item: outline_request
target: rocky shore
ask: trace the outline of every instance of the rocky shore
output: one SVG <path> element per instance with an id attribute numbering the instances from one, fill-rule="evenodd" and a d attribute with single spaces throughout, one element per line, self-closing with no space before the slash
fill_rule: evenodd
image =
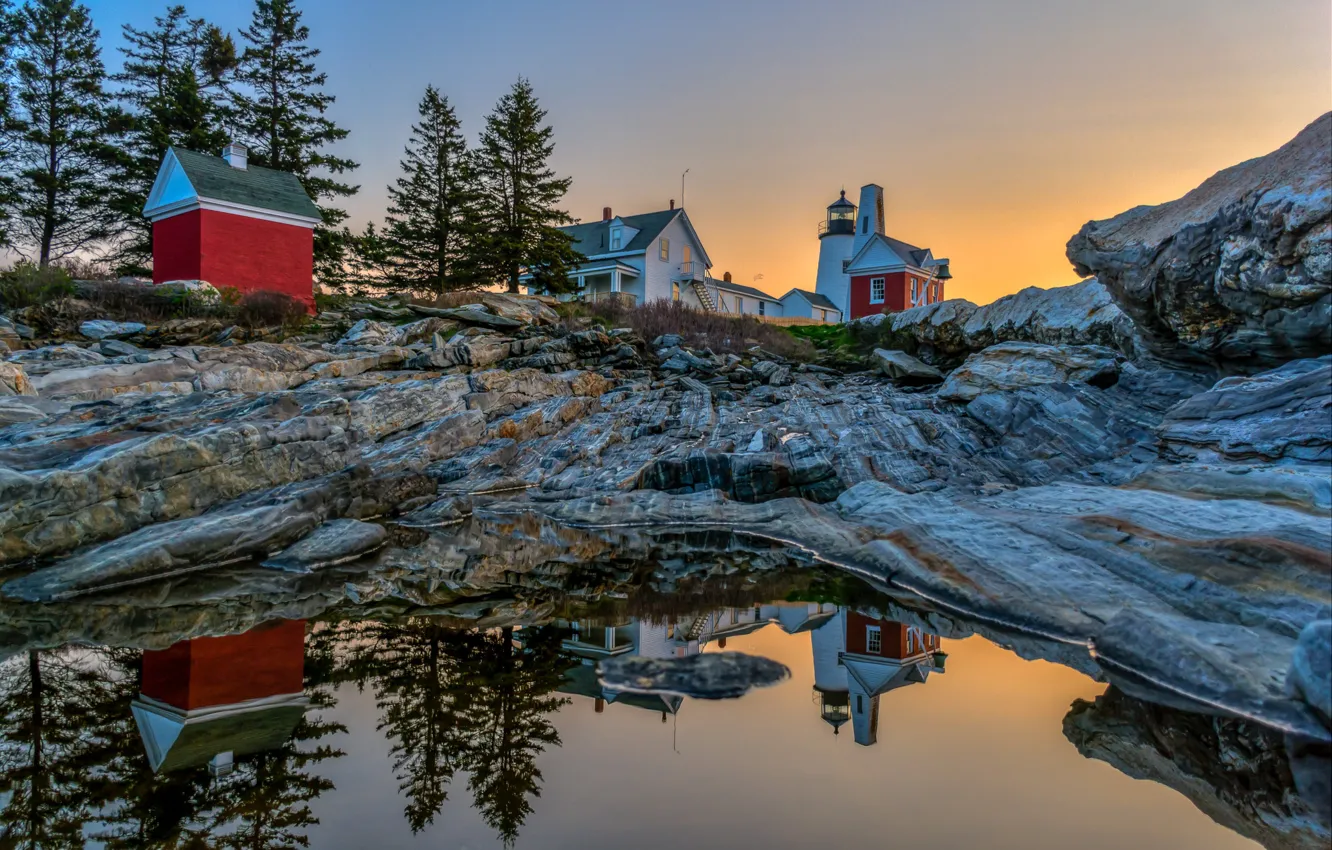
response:
<path id="1" fill-rule="evenodd" d="M 322 339 L 242 342 L 215 329 L 188 345 L 148 328 L 82 327 L 78 337 L 42 340 L 20 317 L 0 321 L 9 352 L 0 364 L 0 641 L 8 650 L 105 639 L 125 619 L 160 618 L 162 641 L 233 628 L 248 618 L 310 615 L 352 599 L 466 612 L 475 623 L 520 622 L 535 612 L 502 589 L 539 582 L 556 565 L 743 558 L 835 566 L 874 581 L 946 635 L 979 632 L 1024 654 L 1074 665 L 1164 705 L 1202 706 L 1320 746 L 1332 742 L 1327 623 L 1332 617 L 1332 246 L 1332 116 L 1323 116 L 1281 151 L 1223 172 L 1180 200 L 1087 225 L 1069 244 L 1069 258 L 1093 279 L 1064 289 L 1029 289 L 984 307 L 953 300 L 878 319 L 881 352 L 851 373 L 741 345 L 742 354 L 567 319 L 541 299 L 487 294 L 458 309 L 380 305 L 370 315 L 322 317 L 340 331 Z M 1093 749 L 1092 713 L 1071 728 Z"/>

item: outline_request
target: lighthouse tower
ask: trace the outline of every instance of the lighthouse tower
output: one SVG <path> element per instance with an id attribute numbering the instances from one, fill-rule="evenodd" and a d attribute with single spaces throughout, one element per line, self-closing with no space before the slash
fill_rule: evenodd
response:
<path id="1" fill-rule="evenodd" d="M 847 200 L 843 189 L 840 198 L 828 207 L 826 221 L 819 224 L 820 253 L 818 265 L 815 292 L 829 299 L 841 311 L 844 318 L 849 316 L 849 277 L 845 272 L 846 263 L 851 259 L 856 233 L 856 205 Z"/>

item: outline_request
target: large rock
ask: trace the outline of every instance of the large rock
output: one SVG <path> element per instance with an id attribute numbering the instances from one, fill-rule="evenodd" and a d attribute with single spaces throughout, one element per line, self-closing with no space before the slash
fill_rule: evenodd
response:
<path id="1" fill-rule="evenodd" d="M 1331 112 L 1315 121 L 1279 150 L 1220 172 L 1180 199 L 1153 207 L 1140 206 L 1107 220 L 1090 222 L 1068 242 L 1068 256 L 1081 274 L 1095 274 L 1137 326 L 1149 346 L 1163 356 L 1207 362 L 1228 370 L 1253 370 L 1301 357 L 1317 357 L 1332 352 L 1332 190 L 1332 116 Z"/>
<path id="2" fill-rule="evenodd" d="M 80 333 L 85 337 L 99 341 L 104 339 L 131 336 L 146 331 L 146 325 L 135 322 L 117 322 L 106 320 L 92 320 L 83 322 L 79 327 Z"/>
<path id="3" fill-rule="evenodd" d="M 893 351 L 882 349 L 876 349 L 873 353 L 875 361 L 880 371 L 891 380 L 904 385 L 922 385 L 942 382 L 945 376 L 937 369 L 901 351 Z"/>
<path id="4" fill-rule="evenodd" d="M 1106 387 L 1118 380 L 1119 368 L 1115 352 L 1104 348 L 1089 346 L 1057 346 L 1020 342 L 1008 342 L 995 345 L 969 357 L 961 366 L 950 374 L 938 393 L 940 398 L 958 401 L 970 401 L 984 394 L 1011 391 L 1044 384 L 1080 382 Z"/>
<path id="5" fill-rule="evenodd" d="M 1324 620 L 1308 624 L 1300 635 L 1288 677 L 1288 686 L 1293 695 L 1307 703 L 1325 725 L 1332 729 L 1332 621 Z"/>
<path id="6" fill-rule="evenodd" d="M 38 394 L 30 382 L 22 366 L 16 363 L 0 362 L 0 396 L 34 396 Z"/>
<path id="7" fill-rule="evenodd" d="M 972 353 L 998 343 L 1013 341 L 1060 345 L 1096 345 L 1110 347 L 1130 356 L 1135 353 L 1133 324 L 1096 279 L 1090 279 L 1074 285 L 1044 289 L 1032 286 L 981 307 L 960 298 L 916 307 L 883 317 L 878 324 L 880 337 L 894 346 L 938 363 L 951 364 Z"/>

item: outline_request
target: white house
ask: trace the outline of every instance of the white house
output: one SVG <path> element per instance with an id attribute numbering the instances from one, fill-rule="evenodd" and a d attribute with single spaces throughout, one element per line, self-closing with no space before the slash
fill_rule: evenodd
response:
<path id="1" fill-rule="evenodd" d="M 716 309 L 715 294 L 708 286 L 711 261 L 687 214 L 672 203 L 669 210 L 626 216 L 614 215 L 610 207 L 603 208 L 602 220 L 560 228 L 574 238 L 573 247 L 586 257 L 586 261 L 570 272 L 569 278 L 576 283 L 577 295 L 587 300 L 598 300 L 608 297 L 630 297 L 637 303 L 661 300 L 672 300 L 706 310 Z"/>
<path id="2" fill-rule="evenodd" d="M 730 271 L 726 272 L 721 280 L 709 279 L 708 286 L 715 291 L 717 308 L 720 312 L 761 317 L 780 317 L 785 315 L 783 301 L 770 294 L 749 286 L 733 283 Z"/>
<path id="3" fill-rule="evenodd" d="M 825 294 L 794 288 L 780 298 L 783 310 L 782 315 L 789 317 L 801 317 L 810 318 L 825 323 L 840 323 L 842 319 L 842 311 Z"/>

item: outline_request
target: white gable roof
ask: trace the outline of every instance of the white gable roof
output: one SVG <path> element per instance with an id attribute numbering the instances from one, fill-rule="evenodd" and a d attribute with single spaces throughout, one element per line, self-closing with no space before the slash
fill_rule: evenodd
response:
<path id="1" fill-rule="evenodd" d="M 898 255 L 880 234 L 874 234 L 861 250 L 851 261 L 846 272 L 851 273 L 861 269 L 904 268 L 908 263 L 908 259 Z"/>
<path id="2" fill-rule="evenodd" d="M 168 148 L 149 196 L 143 210 L 143 215 L 150 218 L 155 213 L 181 206 L 193 204 L 199 200 L 198 193 L 172 149 Z"/>

